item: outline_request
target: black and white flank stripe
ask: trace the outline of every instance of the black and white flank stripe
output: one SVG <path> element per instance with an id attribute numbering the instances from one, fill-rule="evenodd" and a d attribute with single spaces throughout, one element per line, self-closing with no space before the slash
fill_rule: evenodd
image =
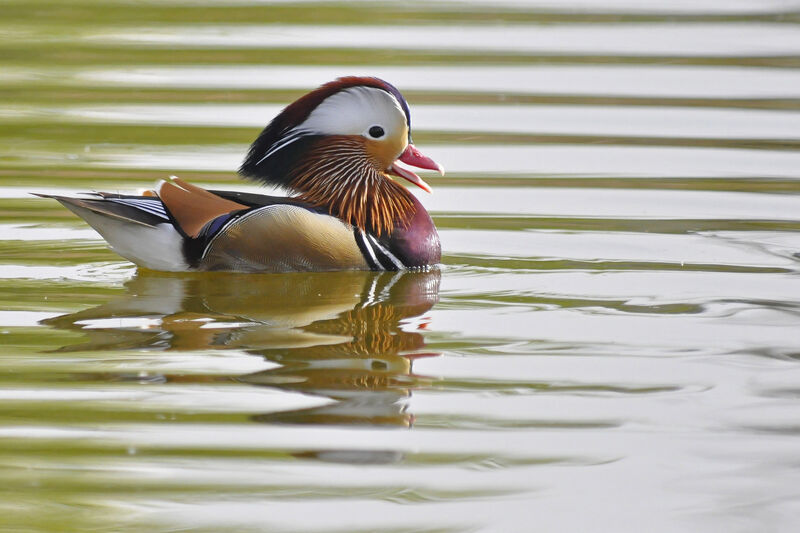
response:
<path id="1" fill-rule="evenodd" d="M 372 270 L 385 270 L 392 271 L 403 270 L 407 267 L 372 235 L 357 228 L 354 231 L 356 241 L 364 257 Z"/>

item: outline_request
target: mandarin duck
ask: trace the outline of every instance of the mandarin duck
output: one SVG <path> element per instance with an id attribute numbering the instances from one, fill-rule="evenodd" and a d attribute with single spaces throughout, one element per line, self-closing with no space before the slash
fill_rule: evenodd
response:
<path id="1" fill-rule="evenodd" d="M 144 268 L 163 271 L 226 271 L 261 272 L 424 269 L 440 261 L 440 241 L 432 219 L 418 200 L 389 175 L 402 177 L 426 191 L 432 190 L 419 176 L 401 164 L 443 172 L 442 167 L 418 151 L 411 141 L 410 114 L 406 100 L 392 84 L 374 77 L 343 77 L 323 85 L 284 108 L 265 128 L 251 146 L 239 171 L 243 177 L 285 189 L 290 195 L 281 196 L 203 189 L 175 177 L 160 182 L 155 190 L 135 195 L 96 192 L 77 197 L 38 195 L 56 199 L 92 226 L 118 254 Z"/>

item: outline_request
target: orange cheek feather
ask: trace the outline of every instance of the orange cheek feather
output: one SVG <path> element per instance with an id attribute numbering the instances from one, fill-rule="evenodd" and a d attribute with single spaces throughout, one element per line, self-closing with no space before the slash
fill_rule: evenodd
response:
<path id="1" fill-rule="evenodd" d="M 387 170 L 402 152 L 406 145 L 405 141 L 405 137 L 399 137 L 399 139 L 373 140 L 369 139 L 365 140 L 366 150 L 369 155 L 378 165 L 381 170 Z"/>

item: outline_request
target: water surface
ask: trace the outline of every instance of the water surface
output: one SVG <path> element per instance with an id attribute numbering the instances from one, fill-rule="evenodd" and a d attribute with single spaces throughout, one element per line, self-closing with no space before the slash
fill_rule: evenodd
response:
<path id="1" fill-rule="evenodd" d="M 7 0 L 0 21 L 0 493 L 0 529 L 11 531 L 284 531 L 288 532 L 645 531 L 794 531 L 800 511 L 800 385 L 800 3 L 789 1 L 457 1 L 388 3 L 179 0 L 164 2 Z M 176 275 L 140 271 L 108 250 L 95 232 L 53 201 L 34 198 L 28 192 L 130 191 L 172 174 L 204 186 L 256 190 L 233 173 L 253 137 L 284 105 L 321 83 L 346 74 L 375 74 L 396 83 L 411 103 L 415 143 L 447 168 L 447 177 L 425 176 L 436 193 L 419 195 L 439 226 L 445 252 L 442 267 L 428 273 L 338 273 L 270 275 Z"/>

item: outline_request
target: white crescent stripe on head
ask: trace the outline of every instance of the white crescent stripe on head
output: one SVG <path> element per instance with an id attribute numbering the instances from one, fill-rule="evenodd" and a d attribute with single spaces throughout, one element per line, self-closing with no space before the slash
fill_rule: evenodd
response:
<path id="1" fill-rule="evenodd" d="M 272 146 L 262 158 L 257 161 L 256 165 L 261 163 L 269 157 L 281 149 L 295 142 L 304 136 L 313 133 L 308 130 L 304 129 L 292 130 L 288 135 Z"/>

